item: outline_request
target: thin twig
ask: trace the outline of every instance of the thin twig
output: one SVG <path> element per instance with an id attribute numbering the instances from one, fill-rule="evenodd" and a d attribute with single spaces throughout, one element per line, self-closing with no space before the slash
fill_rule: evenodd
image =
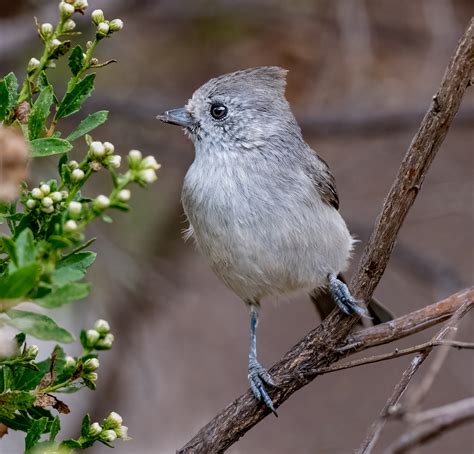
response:
<path id="1" fill-rule="evenodd" d="M 400 454 L 408 452 L 409 449 L 433 439 L 443 434 L 447 431 L 455 428 L 462 424 L 474 420 L 474 398 L 466 398 L 466 399 L 427 411 L 419 414 L 420 422 L 410 431 L 404 434 L 394 443 L 385 450 L 384 454 Z"/>
<path id="2" fill-rule="evenodd" d="M 388 416 L 404 412 L 398 404 L 402 396 L 406 390 L 413 376 L 432 351 L 433 347 L 425 349 L 417 354 L 403 374 L 402 377 L 384 406 L 378 417 L 371 426 L 365 439 L 357 452 L 360 454 L 370 454 L 379 438 L 380 434 L 384 427 Z M 452 334 L 462 317 L 472 308 L 474 303 L 466 301 L 462 305 L 453 315 L 437 334 L 433 337 L 432 342 L 436 343 L 441 342 L 448 334 Z M 444 346 L 443 349 L 449 349 L 449 346 Z"/>

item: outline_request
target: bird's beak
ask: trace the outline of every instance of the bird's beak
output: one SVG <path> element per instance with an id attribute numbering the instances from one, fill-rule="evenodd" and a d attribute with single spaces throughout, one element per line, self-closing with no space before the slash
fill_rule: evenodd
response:
<path id="1" fill-rule="evenodd" d="M 166 111 L 156 117 L 163 122 L 184 127 L 189 127 L 194 126 L 196 122 L 192 115 L 184 108 L 177 108 L 179 109 L 174 109 Z"/>

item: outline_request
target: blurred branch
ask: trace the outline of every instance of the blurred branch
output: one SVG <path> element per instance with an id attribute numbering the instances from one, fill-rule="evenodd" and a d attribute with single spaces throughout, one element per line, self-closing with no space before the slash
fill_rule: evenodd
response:
<path id="1" fill-rule="evenodd" d="M 377 419 L 371 426 L 368 434 L 358 451 L 358 454 L 370 454 L 372 451 L 385 425 L 388 416 L 402 413 L 401 407 L 397 407 L 398 402 L 407 388 L 413 376 L 431 352 L 433 347 L 424 350 L 417 354 L 403 374 L 402 377 L 384 406 Z M 455 312 L 451 318 L 433 338 L 431 342 L 436 343 L 443 341 L 446 337 L 452 338 L 462 317 L 473 307 L 473 301 L 465 301 Z M 442 360 L 444 361 L 447 351 L 449 347 L 445 345 L 444 349 L 440 349 L 438 353 L 443 351 Z M 426 383 L 420 388 L 420 392 L 426 391 Z M 436 361 L 436 372 L 440 366 L 439 361 Z M 429 387 L 432 383 L 432 378 L 429 384 Z M 447 350 L 445 354 L 443 350 Z"/>
<path id="2" fill-rule="evenodd" d="M 366 300 L 371 296 L 386 267 L 399 230 L 420 189 L 428 169 L 445 137 L 455 115 L 458 110 L 474 66 L 474 19 L 461 39 L 444 75 L 441 85 L 413 140 L 403 161 L 391 190 L 387 197 L 368 244 L 354 276 L 351 286 L 355 297 Z M 339 310 L 334 312 L 308 334 L 277 363 L 270 370 L 271 375 L 278 381 L 278 377 L 291 375 L 294 379 L 283 386 L 276 387 L 270 395 L 277 408 L 295 392 L 315 378 L 304 372 L 328 366 L 341 358 L 341 353 L 337 351 L 337 347 L 348 334 L 358 319 L 354 316 L 346 317 Z M 186 453 L 223 452 L 260 421 L 269 414 L 269 409 L 258 403 L 248 390 L 228 406 L 202 429 L 182 448 L 177 452 Z"/>
<path id="3" fill-rule="evenodd" d="M 403 435 L 384 452 L 387 454 L 400 454 L 408 452 L 409 449 L 440 436 L 447 431 L 455 428 L 464 423 L 474 420 L 474 398 L 471 397 L 423 412 L 418 413 L 416 416 L 418 422 L 413 429 Z"/>

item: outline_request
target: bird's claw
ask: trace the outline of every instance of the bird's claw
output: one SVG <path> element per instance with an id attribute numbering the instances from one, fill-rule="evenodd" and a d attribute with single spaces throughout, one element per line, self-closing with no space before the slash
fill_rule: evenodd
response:
<path id="1" fill-rule="evenodd" d="M 367 309 L 363 303 L 355 299 L 350 292 L 346 284 L 340 280 L 334 275 L 329 275 L 329 289 L 332 297 L 334 301 L 337 305 L 345 314 L 350 315 L 354 313 L 366 318 L 371 318 L 368 313 Z"/>
<path id="2" fill-rule="evenodd" d="M 271 386 L 275 386 L 275 382 L 273 380 L 271 376 L 265 368 L 255 359 L 251 358 L 249 361 L 248 380 L 249 378 L 250 387 L 253 393 L 257 400 L 263 401 L 268 408 L 277 416 L 278 416 L 274 407 L 273 401 L 268 394 L 265 388 L 265 383 Z"/>

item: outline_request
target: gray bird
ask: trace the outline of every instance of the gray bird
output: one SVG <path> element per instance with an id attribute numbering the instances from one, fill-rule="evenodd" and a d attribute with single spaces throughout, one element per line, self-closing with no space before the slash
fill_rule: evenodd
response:
<path id="1" fill-rule="evenodd" d="M 256 345 L 256 331 L 260 302 L 265 297 L 283 294 L 299 289 L 308 291 L 324 317 L 335 304 L 346 314 L 366 315 L 366 307 L 354 299 L 345 284 L 338 276 L 347 269 L 354 241 L 339 211 L 339 202 L 333 175 L 327 165 L 306 143 L 284 94 L 287 70 L 277 67 L 259 67 L 235 72 L 212 79 L 197 89 L 185 107 L 167 111 L 157 117 L 164 122 L 181 126 L 195 145 L 195 159 L 185 176 L 182 194 L 182 203 L 189 222 L 188 236 L 192 236 L 213 270 L 247 305 L 250 311 L 250 344 L 248 375 L 251 389 L 258 400 L 263 401 L 275 414 L 275 407 L 264 385 L 275 386 L 273 379 L 257 360 Z M 376 321 L 389 320 L 390 314 L 375 303 L 371 313 Z"/>

